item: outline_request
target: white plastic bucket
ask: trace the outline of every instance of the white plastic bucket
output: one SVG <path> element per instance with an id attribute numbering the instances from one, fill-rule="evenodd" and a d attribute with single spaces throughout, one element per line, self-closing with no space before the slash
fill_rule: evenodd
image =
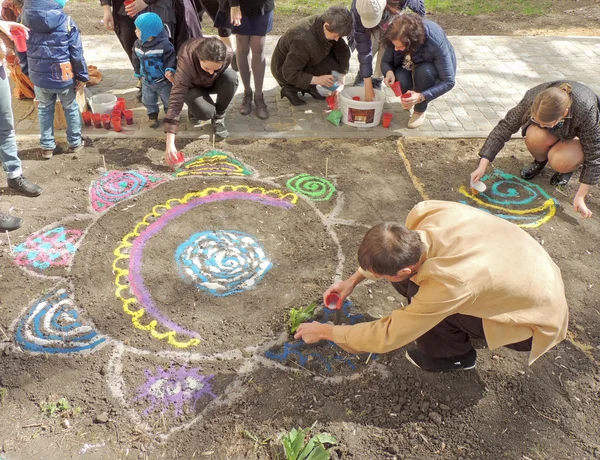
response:
<path id="1" fill-rule="evenodd" d="M 386 99 L 384 94 L 381 90 L 374 89 L 375 96 L 375 100 L 371 102 L 362 101 L 356 101 L 351 98 L 358 96 L 364 100 L 364 87 L 346 87 L 340 92 L 339 103 L 339 108 L 342 112 L 342 122 L 348 125 L 361 128 L 367 128 L 379 125 L 382 116 L 384 104 Z"/>
<path id="2" fill-rule="evenodd" d="M 110 114 L 115 106 L 117 101 L 117 97 L 112 94 L 108 93 L 102 93 L 96 95 L 92 97 L 90 105 L 93 113 L 102 114 Z"/>

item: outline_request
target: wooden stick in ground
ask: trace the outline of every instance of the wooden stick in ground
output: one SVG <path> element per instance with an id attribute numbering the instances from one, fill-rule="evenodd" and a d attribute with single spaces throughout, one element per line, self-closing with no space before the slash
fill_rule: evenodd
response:
<path id="1" fill-rule="evenodd" d="M 105 171 L 107 171 L 105 159 L 104 155 L 102 155 L 102 158 Z"/>
<path id="2" fill-rule="evenodd" d="M 216 134 L 213 134 L 212 141 L 212 148 L 214 151 L 215 147 L 215 142 Z"/>
<path id="3" fill-rule="evenodd" d="M 8 241 L 10 253 L 12 256 L 13 250 L 10 238 L 8 231 L 6 231 L 6 236 Z"/>
<path id="4" fill-rule="evenodd" d="M 368 357 L 365 363 L 365 365 L 369 365 L 368 364 L 373 354 L 372 352 L 371 352 Z"/>
<path id="5" fill-rule="evenodd" d="M 2 327 L 0 325 L 0 333 L 1 331 L 4 337 L 5 341 L 10 341 L 9 337 L 7 335 Z"/>
<path id="6" fill-rule="evenodd" d="M 328 157 L 326 158 L 325 173 L 325 178 L 328 178 Z"/>

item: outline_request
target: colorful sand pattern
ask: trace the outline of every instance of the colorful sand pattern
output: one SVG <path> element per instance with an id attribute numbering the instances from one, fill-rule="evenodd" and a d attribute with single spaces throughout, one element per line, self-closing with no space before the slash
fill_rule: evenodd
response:
<path id="1" fill-rule="evenodd" d="M 221 230 L 196 233 L 178 247 L 174 257 L 182 278 L 202 290 L 214 296 L 226 296 L 243 292 L 254 287 L 264 276 L 272 266 L 265 253 L 263 246 L 252 236 L 246 233 L 233 230 Z"/>
<path id="2" fill-rule="evenodd" d="M 117 203 L 152 188 L 165 181 L 165 179 L 140 171 L 126 171 L 112 170 L 104 173 L 100 179 L 94 182 L 90 188 L 90 195 L 91 205 L 94 211 L 98 212 L 102 212 Z"/>
<path id="3" fill-rule="evenodd" d="M 150 332 L 153 338 L 166 341 L 171 345 L 178 348 L 186 348 L 198 345 L 201 339 L 197 332 L 189 330 L 169 319 L 155 303 L 142 277 L 142 263 L 144 247 L 149 240 L 158 233 L 174 219 L 199 206 L 233 200 L 251 201 L 267 206 L 273 206 L 286 209 L 292 208 L 299 198 L 295 194 L 278 189 L 267 189 L 259 187 L 223 185 L 219 187 L 211 187 L 198 192 L 189 193 L 179 199 L 171 199 L 164 203 L 156 206 L 134 227 L 133 231 L 124 236 L 120 245 L 114 251 L 115 259 L 112 266 L 115 274 L 115 294 L 122 302 L 125 313 L 131 316 L 134 327 Z"/>
<path id="4" fill-rule="evenodd" d="M 51 267 L 61 267 L 69 265 L 76 250 L 76 244 L 83 234 L 80 230 L 70 229 L 61 226 L 42 233 L 36 233 L 29 236 L 25 241 L 14 248 L 15 263 L 20 266 L 24 266 L 41 270 L 45 270 Z"/>
<path id="5" fill-rule="evenodd" d="M 292 360 L 304 367 L 310 362 L 313 367 L 317 364 L 327 373 L 332 373 L 334 370 L 334 363 L 339 363 L 352 370 L 357 370 L 357 356 L 360 360 L 365 361 L 369 354 L 365 354 L 353 355 L 346 352 L 332 342 L 328 342 L 327 345 L 320 345 L 318 348 L 313 345 L 309 345 L 301 340 L 297 341 L 293 340 L 284 343 L 280 352 L 275 352 L 269 349 L 265 353 L 265 357 L 272 360 L 280 362 L 284 362 Z M 343 324 L 353 325 L 365 321 L 364 315 L 351 313 L 352 302 L 346 300 L 340 311 L 344 319 Z M 333 320 L 338 312 L 324 308 L 323 313 L 323 318 L 317 320 L 322 323 L 326 323 Z M 377 359 L 377 355 L 372 355 L 371 360 Z M 330 352 L 325 356 L 324 351 Z"/>
<path id="6" fill-rule="evenodd" d="M 194 176 L 248 176 L 253 173 L 240 162 L 223 152 L 212 150 L 205 154 L 197 157 L 184 163 L 175 173 L 175 177 Z"/>
<path id="7" fill-rule="evenodd" d="M 82 324 L 79 312 L 72 298 L 64 288 L 52 292 L 33 303 L 31 307 L 27 309 L 22 318 L 18 321 L 15 333 L 15 342 L 23 349 L 31 352 L 55 354 L 78 353 L 90 351 L 106 342 L 106 338 L 97 333 L 92 326 Z"/>
<path id="8" fill-rule="evenodd" d="M 468 199 L 460 201 L 510 221 L 523 228 L 536 228 L 549 221 L 556 213 L 556 201 L 538 185 L 497 169 L 492 173 L 484 176 L 482 180 L 487 186 L 487 190 L 482 193 L 475 194 L 462 185 L 458 191 Z"/>
<path id="9" fill-rule="evenodd" d="M 330 181 L 322 177 L 309 175 L 309 174 L 304 173 L 293 177 L 287 181 L 286 186 L 295 193 L 302 195 L 314 201 L 326 201 L 330 200 L 336 190 L 335 185 Z"/>
<path id="10" fill-rule="evenodd" d="M 213 392 L 210 382 L 215 375 L 201 375 L 201 368 L 189 368 L 184 365 L 176 365 L 171 362 L 168 369 L 158 367 L 154 370 L 145 370 L 146 382 L 139 387 L 134 401 L 145 400 L 150 405 L 143 411 L 143 415 L 149 415 L 156 411 L 163 413 L 171 410 L 176 417 L 182 414 L 187 404 L 192 411 L 203 397 L 213 400 L 217 397 Z"/>

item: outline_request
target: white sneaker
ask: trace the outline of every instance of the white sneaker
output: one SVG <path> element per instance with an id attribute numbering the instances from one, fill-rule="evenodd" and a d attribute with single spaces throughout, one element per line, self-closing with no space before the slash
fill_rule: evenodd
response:
<path id="1" fill-rule="evenodd" d="M 409 129 L 414 129 L 419 127 L 424 123 L 426 116 L 425 112 L 422 113 L 414 112 L 411 116 L 409 120 L 407 125 Z"/>

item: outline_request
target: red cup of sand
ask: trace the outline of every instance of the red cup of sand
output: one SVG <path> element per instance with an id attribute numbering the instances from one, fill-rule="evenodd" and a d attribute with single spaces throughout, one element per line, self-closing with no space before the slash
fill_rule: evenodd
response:
<path id="1" fill-rule="evenodd" d="M 389 128 L 391 121 L 393 116 L 392 113 L 386 112 L 383 113 L 383 117 L 382 126 L 385 128 Z"/>
<path id="2" fill-rule="evenodd" d="M 483 182 L 479 181 L 475 182 L 471 181 L 470 184 L 472 192 L 473 195 L 477 195 L 478 193 L 482 193 L 486 191 L 487 187 Z"/>
<path id="3" fill-rule="evenodd" d="M 11 37 L 16 47 L 18 52 L 27 52 L 26 31 L 20 28 L 16 27 L 12 27 L 10 30 Z"/>
<path id="4" fill-rule="evenodd" d="M 402 91 L 401 86 L 399 81 L 397 81 L 390 86 L 395 95 L 395 96 L 400 97 L 402 96 Z"/>
<path id="5" fill-rule="evenodd" d="M 356 101 L 360 101 L 361 100 L 360 96 L 354 96 L 353 98 L 352 96 L 352 100 Z"/>
<path id="6" fill-rule="evenodd" d="M 407 93 L 405 93 L 401 95 L 401 99 L 406 99 L 411 97 L 411 93 L 410 95 L 407 91 Z"/>
<path id="7" fill-rule="evenodd" d="M 126 7 L 134 3 L 135 0 L 125 0 L 124 3 L 125 7 Z M 127 13 L 128 15 L 128 16 L 132 17 L 135 15 Z"/>
<path id="8" fill-rule="evenodd" d="M 179 151 L 176 155 L 176 159 L 174 160 L 171 159 L 171 156 L 167 162 L 169 165 L 175 165 L 180 164 L 184 162 L 184 157 L 183 152 Z"/>
<path id="9" fill-rule="evenodd" d="M 111 121 L 115 132 L 120 132 L 122 129 L 122 123 L 120 115 L 119 117 L 113 117 Z"/>
<path id="10" fill-rule="evenodd" d="M 84 111 L 83 113 L 82 111 L 82 116 L 84 123 L 86 127 L 91 127 L 92 123 L 92 113 L 88 111 Z"/>
<path id="11" fill-rule="evenodd" d="M 125 110 L 124 113 L 127 125 L 132 125 L 133 123 L 133 110 Z"/>
<path id="12" fill-rule="evenodd" d="M 335 310 L 340 309 L 341 307 L 339 294 L 335 292 L 332 292 L 326 297 L 325 301 L 325 305 L 328 309 Z"/>
<path id="13" fill-rule="evenodd" d="M 116 107 L 114 108 L 111 114 L 111 118 L 120 118 L 121 116 L 121 111 L 117 108 Z"/>
<path id="14" fill-rule="evenodd" d="M 102 121 L 101 114 L 92 114 L 92 120 L 95 128 L 101 128 L 102 126 Z"/>
<path id="15" fill-rule="evenodd" d="M 111 126 L 111 116 L 108 114 L 102 114 L 101 117 L 103 126 L 106 130 L 110 130 Z"/>

